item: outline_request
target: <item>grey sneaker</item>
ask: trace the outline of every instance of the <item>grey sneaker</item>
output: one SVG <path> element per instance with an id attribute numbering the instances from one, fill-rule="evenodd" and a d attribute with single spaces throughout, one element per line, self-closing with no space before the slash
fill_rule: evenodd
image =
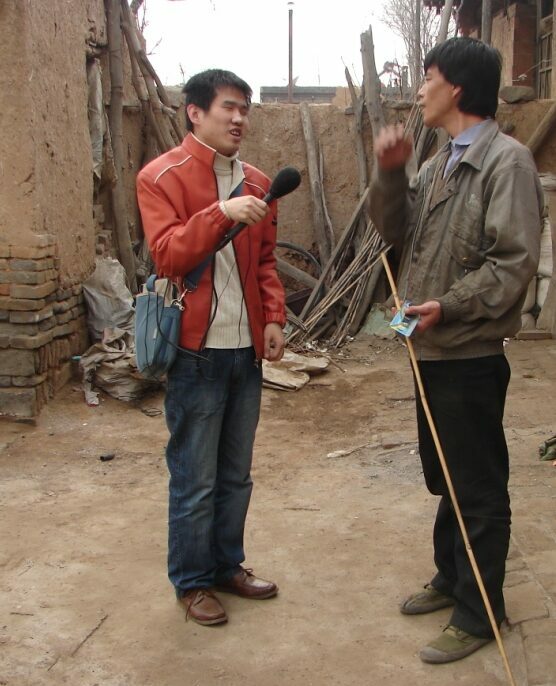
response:
<path id="1" fill-rule="evenodd" d="M 436 639 L 432 641 L 420 651 L 420 657 L 423 662 L 433 664 L 440 664 L 447 663 L 459 660 L 469 655 L 493 640 L 492 638 L 482 638 L 474 636 L 452 625 L 448 625 L 440 636 Z"/>
<path id="2" fill-rule="evenodd" d="M 405 599 L 400 606 L 401 613 L 409 615 L 424 614 L 436 611 L 443 608 L 452 606 L 456 603 L 453 597 L 438 592 L 432 585 L 428 584 L 424 586 L 424 590 L 414 594 Z"/>

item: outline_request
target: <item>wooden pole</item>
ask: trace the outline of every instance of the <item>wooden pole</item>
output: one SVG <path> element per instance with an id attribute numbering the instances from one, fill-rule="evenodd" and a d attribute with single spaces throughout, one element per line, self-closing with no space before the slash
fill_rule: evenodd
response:
<path id="1" fill-rule="evenodd" d="M 549 109 L 529 139 L 526 144 L 531 151 L 533 155 L 537 152 L 547 136 L 552 130 L 556 122 L 556 102 Z"/>
<path id="2" fill-rule="evenodd" d="M 345 76 L 349 88 L 355 120 L 355 140 L 357 156 L 359 191 L 359 197 L 363 194 L 368 184 L 368 178 L 367 159 L 364 145 L 363 134 L 363 125 L 364 93 L 358 97 L 348 68 L 346 66 L 345 71 Z"/>
<path id="3" fill-rule="evenodd" d="M 413 87 L 414 98 L 416 98 L 421 82 L 422 67 L 421 60 L 422 62 L 421 45 L 421 4 L 422 0 L 414 0 L 415 4 L 415 27 L 414 39 L 415 43 L 414 60 Z"/>
<path id="4" fill-rule="evenodd" d="M 162 152 L 172 149 L 183 137 L 180 132 L 175 131 L 176 126 L 175 117 L 168 116 L 168 110 L 163 110 L 163 104 L 169 106 L 170 102 L 162 85 L 160 91 L 157 86 L 158 76 L 147 57 L 141 44 L 138 32 L 126 0 L 121 0 L 121 5 L 123 16 L 123 28 L 129 48 L 131 58 L 135 59 L 143 77 L 152 109 L 154 118 L 156 120 L 157 136 L 162 138 L 164 145 Z"/>
<path id="5" fill-rule="evenodd" d="M 135 256 L 132 249 L 128 223 L 125 194 L 123 182 L 124 157 L 123 132 L 123 73 L 122 50 L 122 32 L 120 24 L 121 9 L 120 0 L 106 0 L 107 26 L 109 53 L 109 65 L 111 84 L 111 92 L 109 114 L 109 123 L 116 173 L 116 178 L 111 189 L 113 214 L 120 259 L 126 273 L 131 292 L 136 294 L 137 288 Z"/>
<path id="6" fill-rule="evenodd" d="M 288 103 L 293 103 L 293 2 L 288 2 L 288 18 L 289 32 L 288 55 Z"/>
<path id="7" fill-rule="evenodd" d="M 481 32 L 481 41 L 487 44 L 491 44 L 492 22 L 492 0 L 482 0 Z"/>
<path id="8" fill-rule="evenodd" d="M 292 265 L 282 258 L 276 257 L 277 269 L 281 272 L 293 278 L 309 288 L 314 288 L 317 283 L 317 279 L 299 268 Z"/>
<path id="9" fill-rule="evenodd" d="M 309 182 L 313 203 L 313 212 L 314 228 L 318 246 L 320 259 L 321 264 L 326 264 L 330 257 L 333 247 L 333 241 L 328 229 L 322 199 L 322 185 L 320 179 L 317 146 L 314 134 L 308 104 L 303 101 L 300 106 L 300 112 L 306 147 Z"/>
<path id="10" fill-rule="evenodd" d="M 465 546 L 490 622 L 511 686 L 516 686 L 501 637 L 474 553 L 471 546 L 466 528 L 457 499 L 445 457 L 427 400 L 411 338 L 405 337 L 413 370 L 419 391 L 421 401 L 434 442 L 453 506 Z M 396 285 L 385 252 L 381 252 L 381 257 L 393 295 L 397 309 L 401 310 L 401 304 Z"/>
<path id="11" fill-rule="evenodd" d="M 380 99 L 380 83 L 376 66 L 374 52 L 374 46 L 371 25 L 368 30 L 361 35 L 361 47 L 364 77 L 365 101 L 374 139 L 385 125 L 385 120 Z"/>

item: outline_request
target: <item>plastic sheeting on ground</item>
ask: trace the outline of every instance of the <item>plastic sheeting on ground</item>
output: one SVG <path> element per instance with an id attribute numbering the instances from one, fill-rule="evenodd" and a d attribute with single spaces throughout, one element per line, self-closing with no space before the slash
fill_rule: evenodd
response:
<path id="1" fill-rule="evenodd" d="M 161 383 L 157 380 L 143 378 L 137 370 L 133 335 L 126 331 L 118 328 L 105 328 L 102 341 L 93 344 L 82 356 L 79 364 L 83 372 L 83 384 L 86 402 L 90 405 L 98 405 L 98 395 L 93 389 L 93 384 L 115 398 L 121 400 L 129 402 L 139 398 L 149 391 L 160 387 Z"/>

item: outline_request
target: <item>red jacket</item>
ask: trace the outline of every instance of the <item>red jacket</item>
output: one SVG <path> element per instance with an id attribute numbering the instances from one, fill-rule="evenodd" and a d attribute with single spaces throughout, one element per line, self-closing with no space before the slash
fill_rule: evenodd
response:
<path id="1" fill-rule="evenodd" d="M 153 160 L 142 169 L 137 178 L 137 193 L 145 235 L 159 276 L 183 277 L 201 263 L 213 250 L 233 224 L 219 208 L 216 176 L 213 167 L 215 151 L 201 143 L 193 135 L 187 135 L 181 145 Z M 243 288 L 253 344 L 258 358 L 262 358 L 264 348 L 263 333 L 266 323 L 276 322 L 283 326 L 286 322 L 284 289 L 277 274 L 274 253 L 276 238 L 276 202 L 270 204 L 271 210 L 261 222 L 245 228 L 233 240 L 240 278 Z M 212 298 L 212 266 L 207 266 L 200 279 L 197 289 L 185 296 L 185 309 L 182 315 L 180 346 L 199 351 L 208 330 Z M 262 199 L 270 186 L 268 177 L 254 167 L 243 163 L 245 178 L 241 195 L 253 195 Z"/>

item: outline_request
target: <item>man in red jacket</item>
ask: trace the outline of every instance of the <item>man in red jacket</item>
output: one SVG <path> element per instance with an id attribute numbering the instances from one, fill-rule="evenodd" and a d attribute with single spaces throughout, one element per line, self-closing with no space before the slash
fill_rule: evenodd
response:
<path id="1" fill-rule="evenodd" d="M 248 225 L 204 267 L 196 289 L 185 295 L 179 355 L 168 376 L 165 410 L 170 437 L 166 453 L 170 475 L 168 575 L 189 617 L 206 626 L 227 622 L 227 614 L 214 593 L 215 589 L 254 599 L 275 597 L 278 587 L 241 566 L 244 560 L 243 533 L 252 487 L 250 472 L 255 432 L 259 417 L 262 381 L 261 359 L 278 360 L 283 356 L 285 314 L 284 291 L 277 274 L 274 252 L 276 237 L 276 206 L 262 201 L 271 183 L 263 173 L 238 159 L 240 143 L 247 130 L 252 91 L 248 84 L 231 72 L 212 69 L 193 76 L 185 86 L 187 134 L 182 144 L 151 162 L 138 174 L 137 191 L 145 234 L 159 275 L 181 279 L 204 262 L 231 227 L 240 222 Z"/>

